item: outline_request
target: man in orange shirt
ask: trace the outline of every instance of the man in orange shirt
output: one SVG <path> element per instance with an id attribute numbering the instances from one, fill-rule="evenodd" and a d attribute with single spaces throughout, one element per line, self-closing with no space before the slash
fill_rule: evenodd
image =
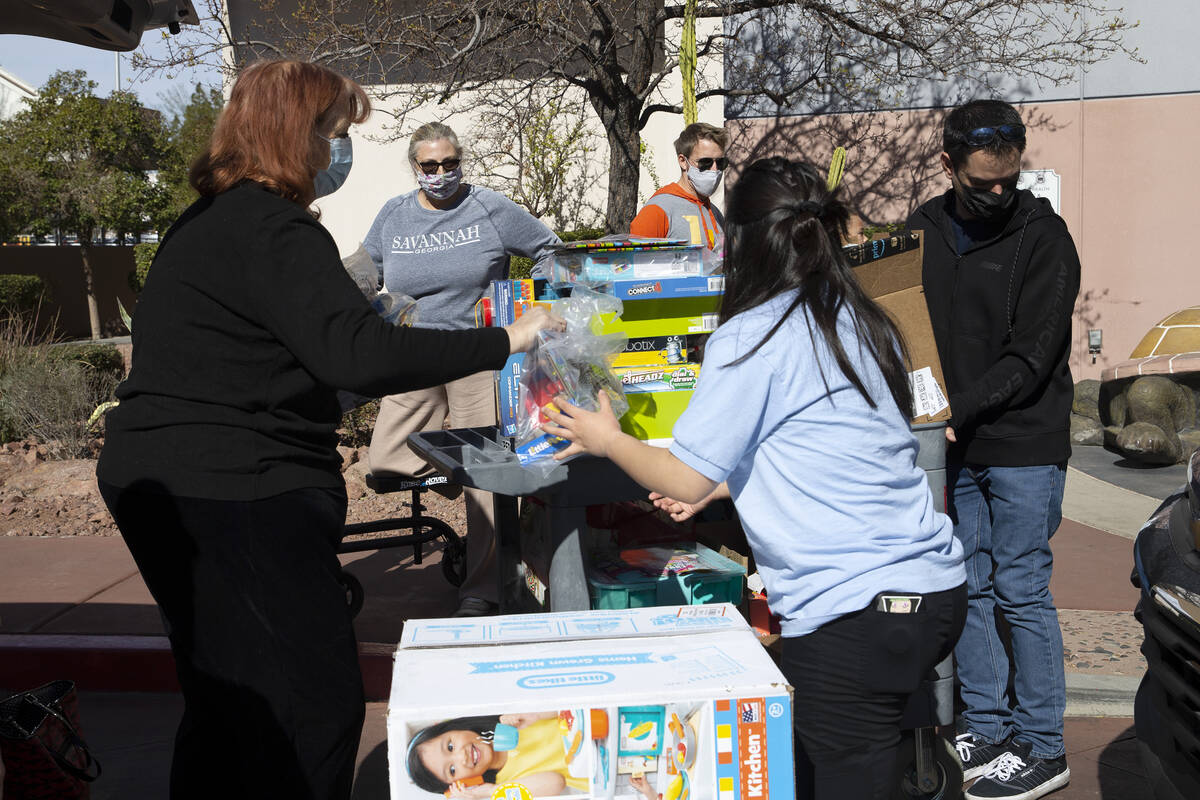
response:
<path id="1" fill-rule="evenodd" d="M 702 244 L 711 249 L 717 248 L 722 238 L 724 221 L 721 212 L 711 205 L 709 198 L 717 189 L 727 163 L 724 153 L 728 143 L 728 134 L 724 129 L 705 123 L 693 123 L 685 128 L 674 143 L 680 168 L 680 179 L 657 191 L 632 221 L 630 231 L 632 236 L 663 237 L 685 240 L 693 244 Z"/>

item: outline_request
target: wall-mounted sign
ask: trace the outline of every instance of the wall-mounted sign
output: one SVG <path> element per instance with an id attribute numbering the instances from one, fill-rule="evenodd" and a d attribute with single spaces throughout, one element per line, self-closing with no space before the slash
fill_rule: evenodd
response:
<path id="1" fill-rule="evenodd" d="M 1060 213 L 1060 190 L 1061 178 L 1053 169 L 1042 169 L 1040 170 L 1022 170 L 1017 184 L 1018 189 L 1029 189 L 1035 196 L 1047 198 L 1050 202 L 1055 213 Z"/>

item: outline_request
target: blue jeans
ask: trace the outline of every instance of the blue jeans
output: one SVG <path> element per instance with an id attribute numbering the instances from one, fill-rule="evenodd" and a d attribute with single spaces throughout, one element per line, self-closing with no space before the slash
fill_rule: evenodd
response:
<path id="1" fill-rule="evenodd" d="M 967 464 L 948 467 L 948 485 L 953 486 L 949 510 L 957 536 L 964 548 L 968 593 L 968 609 L 965 627 L 954 652 L 965 706 L 966 730 L 992 743 L 1010 736 L 1030 745 L 1034 757 L 1057 758 L 1064 753 L 1062 730 L 1065 707 L 1065 684 L 1062 637 L 1057 614 L 1049 588 L 1053 562 L 1049 540 L 1060 524 L 1066 464 L 1025 467 L 992 467 Z M 997 610 L 1010 628 L 1011 654 L 997 629 Z M 1014 672 L 1012 702 L 1007 695 L 1011 663 Z"/>

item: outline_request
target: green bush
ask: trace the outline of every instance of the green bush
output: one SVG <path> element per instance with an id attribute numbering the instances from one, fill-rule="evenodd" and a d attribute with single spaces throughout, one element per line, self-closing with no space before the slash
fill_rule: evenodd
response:
<path id="1" fill-rule="evenodd" d="M 68 346 L 33 345 L 7 349 L 0 371 L 0 438 L 7 440 L 30 437 L 47 446 L 51 456 L 57 458 L 87 457 L 92 437 L 86 421 L 99 403 L 109 400 L 121 376 L 120 356 L 114 347 L 93 345 Z"/>
<path id="2" fill-rule="evenodd" d="M 100 374 L 115 377 L 118 381 L 123 378 L 125 369 L 124 360 L 119 350 L 114 345 L 89 343 L 64 343 L 50 346 L 47 350 L 47 358 L 53 361 L 78 363 Z"/>
<path id="3" fill-rule="evenodd" d="M 159 242 L 146 242 L 135 245 L 133 249 L 135 264 L 135 271 L 129 274 L 129 285 L 137 295 L 144 288 L 149 269 L 157 252 Z"/>
<path id="4" fill-rule="evenodd" d="M 535 263 L 533 259 L 513 255 L 510 259 L 509 277 L 514 280 L 525 279 L 530 276 Z M 582 228 L 571 231 L 557 231 L 556 233 L 562 241 L 567 242 L 599 238 L 605 235 L 606 231 L 602 228 Z"/>
<path id="5" fill-rule="evenodd" d="M 344 413 L 341 424 L 337 432 L 339 437 L 339 444 L 354 448 L 369 445 L 380 406 L 380 400 L 372 400 L 367 403 Z"/>
<path id="6" fill-rule="evenodd" d="M 36 310 L 41 302 L 49 296 L 48 286 L 40 277 L 33 275 L 5 274 L 0 276 L 0 315 L 30 313 Z"/>

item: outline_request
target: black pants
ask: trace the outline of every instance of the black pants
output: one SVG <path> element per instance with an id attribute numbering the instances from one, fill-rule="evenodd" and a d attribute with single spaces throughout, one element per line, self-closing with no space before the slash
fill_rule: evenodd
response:
<path id="1" fill-rule="evenodd" d="M 795 690 L 793 706 L 798 800 L 886 800 L 892 796 L 901 717 L 908 699 L 935 666 L 951 652 L 963 627 L 966 611 L 966 587 L 925 595 L 917 614 L 883 613 L 872 606 L 835 620 L 807 635 L 783 639 L 781 669 Z"/>
<path id="2" fill-rule="evenodd" d="M 171 799 L 287 797 L 291 800 L 346 800 L 350 797 L 365 706 L 355 639 L 335 554 L 346 512 L 345 491 L 304 489 L 257 501 L 242 502 L 176 497 L 135 488 L 120 489 L 100 482 L 100 491 L 165 619 L 186 706 L 176 739 L 171 775 Z"/>

